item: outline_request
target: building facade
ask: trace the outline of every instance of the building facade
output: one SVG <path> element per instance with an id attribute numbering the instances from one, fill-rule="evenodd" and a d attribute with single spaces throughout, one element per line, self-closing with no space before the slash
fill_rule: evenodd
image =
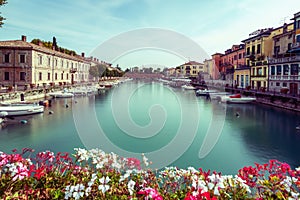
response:
<path id="1" fill-rule="evenodd" d="M 272 49 L 274 49 L 272 58 L 269 59 L 269 65 L 270 69 L 269 76 L 269 90 L 276 92 L 288 93 L 292 95 L 296 95 L 300 94 L 300 89 L 299 91 L 300 83 L 300 12 L 295 14 L 294 13 L 293 23 L 289 24 L 285 24 L 283 27 L 283 33 L 279 35 L 273 37 L 274 44 Z"/>
<path id="2" fill-rule="evenodd" d="M 25 86 L 29 85 L 32 87 L 37 87 L 51 85 L 61 85 L 72 84 L 78 82 L 87 82 L 89 79 L 89 73 L 90 63 L 85 59 L 83 54 L 80 56 L 73 56 L 57 51 L 44 47 L 41 42 L 39 45 L 32 44 L 26 41 L 26 36 L 22 36 L 21 40 L 4 41 L 0 41 L 0 81 L 3 86 Z"/>
<path id="3" fill-rule="evenodd" d="M 250 71 L 251 79 L 250 81 L 252 89 L 261 90 L 265 90 L 270 87 L 268 85 L 269 79 L 268 74 L 269 66 L 268 61 L 273 54 L 273 37 L 282 34 L 284 29 L 288 31 L 292 30 L 292 24 L 286 25 L 274 29 L 272 28 L 260 29 L 248 35 L 251 37 L 241 42 L 245 42 L 246 57 L 245 58 L 246 65 L 250 66 Z M 278 51 L 277 49 L 274 51 Z"/>
<path id="4" fill-rule="evenodd" d="M 181 76 L 186 77 L 194 77 L 194 78 L 198 77 L 199 73 L 203 73 L 204 71 L 204 65 L 203 63 L 199 63 L 195 61 L 190 61 L 186 63 L 184 63 L 184 64 L 180 66 L 180 70 Z"/>

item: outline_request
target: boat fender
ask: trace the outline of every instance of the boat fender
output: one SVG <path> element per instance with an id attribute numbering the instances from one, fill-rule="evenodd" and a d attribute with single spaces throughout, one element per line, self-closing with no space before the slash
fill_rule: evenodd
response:
<path id="1" fill-rule="evenodd" d="M 20 123 L 23 124 L 27 124 L 27 120 L 20 120 Z"/>
<path id="2" fill-rule="evenodd" d="M 66 104 L 66 108 L 70 107 L 68 106 L 70 105 Z"/>
<path id="3" fill-rule="evenodd" d="M 49 113 L 49 114 L 53 114 L 54 112 L 50 110 Z"/>

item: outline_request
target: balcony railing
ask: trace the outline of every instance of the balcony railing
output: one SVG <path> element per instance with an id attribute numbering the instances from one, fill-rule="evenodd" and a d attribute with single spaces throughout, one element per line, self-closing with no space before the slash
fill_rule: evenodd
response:
<path id="1" fill-rule="evenodd" d="M 70 73 L 76 73 L 77 72 L 77 68 L 72 68 L 71 70 L 70 68 Z"/>
<path id="2" fill-rule="evenodd" d="M 290 62 L 293 61 L 300 61 L 300 56 L 291 56 L 293 57 L 279 58 L 274 58 L 269 60 L 269 64 L 284 63 Z"/>
<path id="3" fill-rule="evenodd" d="M 264 75 L 251 75 L 252 78 L 266 78 L 268 76 Z"/>
<path id="4" fill-rule="evenodd" d="M 287 81 L 289 80 L 293 81 L 296 80 L 300 80 L 300 76 L 296 75 L 270 75 L 269 78 L 271 80 L 283 80 Z"/>

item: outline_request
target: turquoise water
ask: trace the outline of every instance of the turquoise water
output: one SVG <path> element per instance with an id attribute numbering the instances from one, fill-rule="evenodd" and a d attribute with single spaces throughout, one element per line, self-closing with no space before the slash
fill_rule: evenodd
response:
<path id="1" fill-rule="evenodd" d="M 145 83 L 132 81 L 120 85 L 102 94 L 86 97 L 76 97 L 72 99 L 56 99 L 52 101 L 52 105 L 42 114 L 16 118 L 1 128 L 0 133 L 0 150 L 8 152 L 15 148 L 20 149 L 24 147 L 30 147 L 37 151 L 50 150 L 55 152 L 62 151 L 73 152 L 74 147 L 91 148 L 98 147 L 108 152 L 113 151 L 123 156 L 134 156 L 140 158 L 141 153 L 145 153 L 153 163 L 153 168 L 160 168 L 169 165 L 185 168 L 190 166 L 220 171 L 224 174 L 234 174 L 243 166 L 266 162 L 270 159 L 277 159 L 296 167 L 300 165 L 300 133 L 294 128 L 300 124 L 300 115 L 296 113 L 255 104 L 243 105 L 226 105 L 200 97 L 195 97 L 194 91 L 185 91 L 181 89 L 170 88 L 159 83 Z M 18 123 L 22 119 L 28 120 L 27 124 Z M 49 114 L 50 109 L 54 114 Z M 238 118 L 235 113 L 239 113 Z"/>

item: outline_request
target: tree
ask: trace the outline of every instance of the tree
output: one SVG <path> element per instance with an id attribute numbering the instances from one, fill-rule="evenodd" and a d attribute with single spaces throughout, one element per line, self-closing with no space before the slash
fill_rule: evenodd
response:
<path id="1" fill-rule="evenodd" d="M 100 74 L 99 73 L 98 67 L 96 66 L 91 66 L 89 70 L 89 74 L 94 77 L 99 77 Z"/>
<path id="2" fill-rule="evenodd" d="M 1 28 L 4 23 L 2 22 L 6 19 L 0 15 L 0 26 Z M 0 7 L 6 4 L 7 4 L 7 0 L 0 0 Z M 1 15 L 1 11 L 0 13 Z"/>

